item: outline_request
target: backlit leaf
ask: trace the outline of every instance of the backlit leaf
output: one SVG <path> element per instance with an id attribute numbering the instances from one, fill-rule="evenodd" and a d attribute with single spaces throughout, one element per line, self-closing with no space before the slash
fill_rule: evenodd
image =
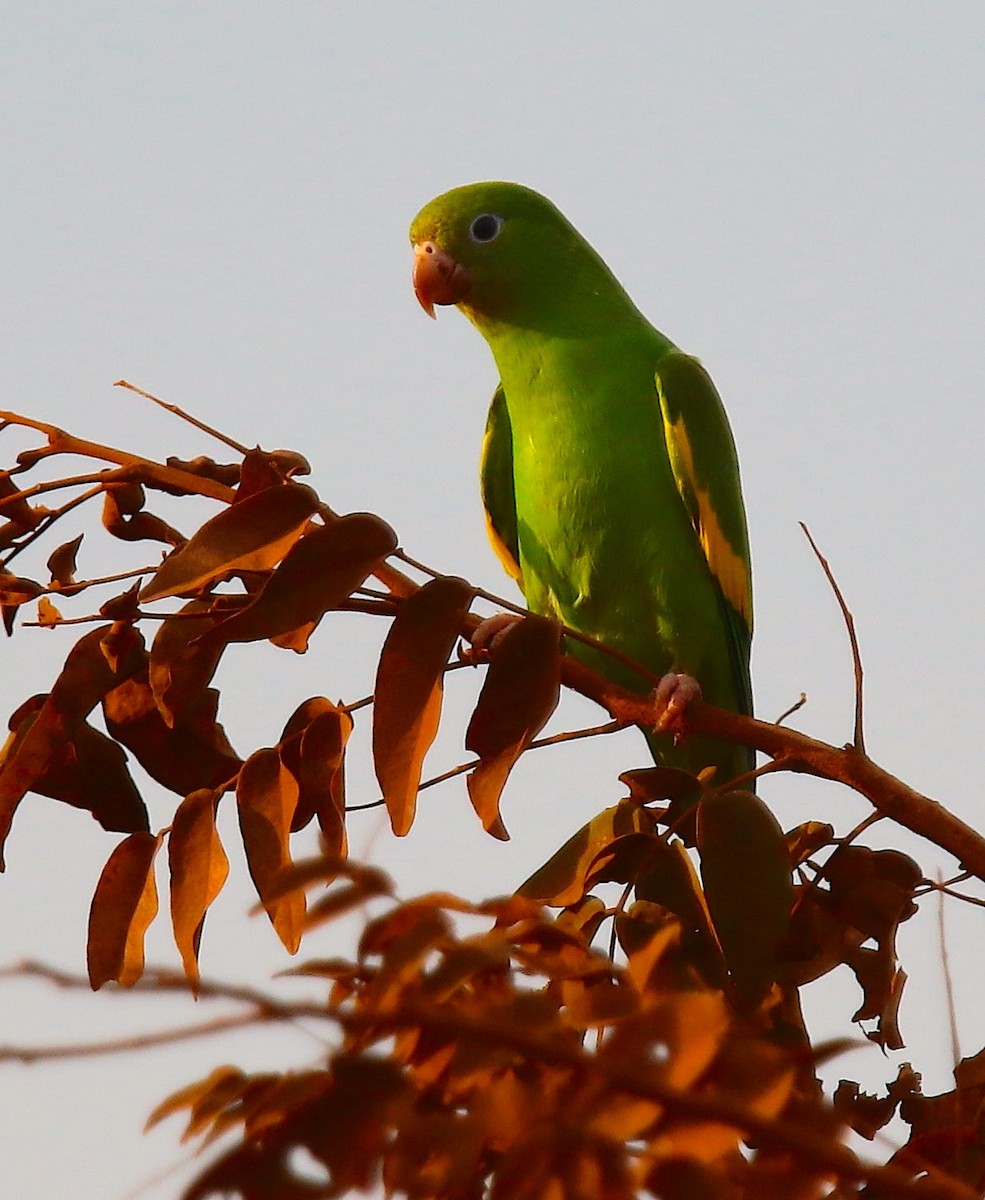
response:
<path id="1" fill-rule="evenodd" d="M 57 547 L 48 558 L 46 565 L 50 573 L 50 586 L 56 586 L 64 594 L 71 595 L 78 589 L 74 588 L 77 554 L 85 534 L 79 534 L 77 537 Z"/>
<path id="2" fill-rule="evenodd" d="M 137 483 L 112 483 L 104 485 L 104 500 L 102 516 L 102 523 L 109 533 L 124 541 L 154 540 L 164 542 L 172 546 L 181 546 L 186 540 L 183 535 L 152 514 L 143 510 L 145 496 L 143 487 Z"/>
<path id="3" fill-rule="evenodd" d="M 437 577 L 401 602 L 381 653 L 376 677 L 373 734 L 373 760 L 395 835 L 403 837 L 409 830 L 414 818 L 423 762 L 438 730 L 442 701 L 444 671 L 474 593 L 470 584 L 456 577 Z"/>
<path id="4" fill-rule="evenodd" d="M 291 546 L 279 567 L 270 575 L 253 601 L 214 627 L 203 639 L 208 641 L 241 642 L 279 637 L 319 620 L 330 609 L 338 607 L 397 546 L 396 535 L 390 526 L 370 513 L 352 513 L 312 529 Z M 253 502 L 249 500 L 231 510 L 235 512 Z"/>
<path id="5" fill-rule="evenodd" d="M 765 993 L 780 974 L 779 955 L 789 928 L 793 897 L 790 857 L 783 832 L 764 802 L 748 791 L 736 791 L 707 794 L 699 801 L 697 812 L 697 834 L 704 890 L 720 943 L 739 997 L 753 1002 Z"/>
<path id="6" fill-rule="evenodd" d="M 109 980 L 116 980 L 121 986 L 128 987 L 137 982 L 144 968 L 144 934 L 159 909 L 153 862 L 162 842 L 161 836 L 136 831 L 115 848 L 101 873 L 90 909 L 87 950 L 88 971 L 92 989 L 96 990 Z"/>
<path id="7" fill-rule="evenodd" d="M 290 829 L 299 793 L 298 785 L 292 774 L 282 763 L 276 748 L 263 748 L 251 755 L 242 768 L 237 786 L 239 822 L 250 873 L 260 898 L 275 930 L 289 952 L 295 954 L 300 943 L 306 907 L 303 892 L 296 891 L 282 897 L 271 896 L 270 891 L 279 874 L 291 865 L 289 842 Z"/>
<path id="8" fill-rule="evenodd" d="M 638 898 L 658 904 L 677 915 L 686 928 L 698 931 L 717 943 L 717 938 L 709 909 L 695 869 L 687 850 L 681 842 L 659 839 L 659 850 L 655 846 L 645 872 L 637 879 L 635 892 Z"/>
<path id="9" fill-rule="evenodd" d="M 470 799 L 486 830 L 504 841 L 508 836 L 499 811 L 499 800 L 508 775 L 519 757 L 544 726 L 557 706 L 560 688 L 560 625 L 546 618 L 529 614 L 503 633 L 492 654 L 486 678 L 466 734 L 466 747 L 476 753 L 481 760 L 467 778 Z"/>
<path id="10" fill-rule="evenodd" d="M 0 765 L 0 851 L 8 833 L 13 815 L 23 796 L 41 780 L 51 765 L 64 760 L 66 746 L 74 741 L 87 715 L 106 693 L 141 667 L 143 651 L 141 635 L 135 634 L 128 653 L 114 671 L 105 657 L 101 644 L 111 627 L 100 626 L 82 637 L 70 651 L 51 692 L 33 712 L 30 724 Z M 123 831 L 146 828 L 146 816 L 138 799 L 135 805 L 112 806 L 105 812 L 106 820 Z M 0 853 L 0 870 L 5 865 Z M 91 737 L 82 734 L 92 746 Z"/>
<path id="11" fill-rule="evenodd" d="M 49 597 L 42 595 L 38 602 L 38 618 L 39 624 L 43 627 L 51 628 L 60 623 L 62 619 L 62 615 L 58 608 L 47 598 Z"/>
<path id="12" fill-rule="evenodd" d="M 181 955 L 186 975 L 197 993 L 199 980 L 198 951 L 205 914 L 225 883 L 228 873 L 228 862 L 216 829 L 215 819 L 216 795 L 208 788 L 189 793 L 174 813 L 169 841 L 169 862 L 171 882 L 170 905 L 175 942 Z"/>
<path id="13" fill-rule="evenodd" d="M 345 746 L 353 728 L 352 716 L 341 708 L 317 715 L 302 735 L 300 750 L 300 801 L 313 806 L 323 835 L 327 852 L 343 858 L 347 853 L 348 848 L 345 824 L 345 777 L 344 770 Z"/>
<path id="14" fill-rule="evenodd" d="M 203 525 L 183 547 L 169 556 L 140 594 L 141 601 L 146 602 L 194 590 L 233 570 L 266 570 L 280 561 L 299 536 L 309 518 L 318 506 L 318 497 L 311 488 L 294 482 L 268 488 L 223 510 Z"/>
<path id="15" fill-rule="evenodd" d="M 110 735 L 135 755 L 141 766 L 156 782 L 182 796 L 201 788 L 214 789 L 234 777 L 242 763 L 228 742 L 223 729 L 216 719 L 218 692 L 207 688 L 179 710 L 176 720 L 169 727 L 156 703 L 145 671 L 125 681 L 103 698 L 103 714 Z"/>
<path id="16" fill-rule="evenodd" d="M 195 600 L 184 605 L 174 616 L 163 621 L 153 641 L 150 653 L 148 676 L 155 701 L 166 723 L 173 725 L 178 714 L 198 704 L 217 668 L 223 646 L 204 646 L 196 640 L 214 624 L 214 618 L 208 615 L 211 606 L 207 601 Z"/>
<path id="17" fill-rule="evenodd" d="M 639 805 L 629 802 L 610 807 L 599 814 L 577 832 L 541 867 L 518 888 L 519 895 L 554 906 L 569 906 L 581 900 L 588 888 L 586 880 L 589 869 L 596 861 L 601 851 L 618 838 L 634 833 L 650 833 L 653 828 L 653 820 Z"/>

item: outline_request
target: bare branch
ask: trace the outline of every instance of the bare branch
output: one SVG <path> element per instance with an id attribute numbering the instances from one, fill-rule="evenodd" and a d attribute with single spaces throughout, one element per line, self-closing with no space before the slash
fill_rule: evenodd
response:
<path id="1" fill-rule="evenodd" d="M 224 434 L 203 422 L 177 406 L 162 400 L 150 393 L 122 379 L 115 382 L 113 386 L 127 389 L 143 397 L 202 431 L 241 454 L 246 455 L 249 449 L 229 436 Z"/>
<path id="2" fill-rule="evenodd" d="M 714 707 L 703 701 L 693 701 L 680 716 L 682 734 L 704 734 L 751 747 L 773 758 L 778 768 L 806 774 L 841 783 L 866 798 L 879 813 L 932 842 L 956 858 L 964 869 L 985 882 L 985 837 L 933 799 L 923 795 L 883 769 L 854 746 L 835 747 L 800 732 Z M 604 707 L 614 719 L 652 729 L 660 715 L 650 697 L 637 695 L 612 683 L 568 655 L 562 659 L 562 683 Z"/>
<path id="3" fill-rule="evenodd" d="M 841 610 L 848 634 L 851 648 L 853 663 L 855 695 L 854 748 L 861 754 L 865 754 L 863 715 L 863 668 L 853 618 L 826 558 L 822 555 L 807 526 L 803 521 L 799 523 L 826 576 Z"/>
<path id="4" fill-rule="evenodd" d="M 798 700 L 784 711 L 776 718 L 774 723 L 778 725 L 783 724 L 786 719 L 805 706 L 808 701 L 808 697 L 806 692 L 801 692 Z"/>

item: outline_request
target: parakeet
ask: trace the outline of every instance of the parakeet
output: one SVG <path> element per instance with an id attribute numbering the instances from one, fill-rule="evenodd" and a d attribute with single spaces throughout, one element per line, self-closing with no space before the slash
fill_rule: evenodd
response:
<path id="1" fill-rule="evenodd" d="M 487 182 L 456 188 L 429 202 L 411 223 L 415 293 L 432 317 L 434 305 L 456 305 L 486 339 L 500 376 L 488 414 L 481 463 L 482 495 L 492 544 L 533 612 L 545 614 L 626 654 L 656 677 L 675 671 L 695 677 L 706 701 L 742 713 L 752 713 L 749 661 L 752 626 L 751 572 L 746 523 L 735 444 L 721 400 L 705 368 L 650 325 L 596 252 L 547 198 L 515 183 Z M 712 767 L 714 784 L 722 785 L 754 765 L 749 749 L 694 735 L 677 744 L 669 733 L 647 732 L 656 762 L 697 772 Z M 612 681 L 644 694 L 654 684 L 617 660 L 569 639 L 568 649 Z"/>

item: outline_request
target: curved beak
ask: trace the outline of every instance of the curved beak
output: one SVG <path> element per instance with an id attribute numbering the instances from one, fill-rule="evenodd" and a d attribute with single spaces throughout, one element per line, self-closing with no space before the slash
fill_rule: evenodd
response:
<path id="1" fill-rule="evenodd" d="M 435 318 L 434 305 L 455 305 L 467 297 L 469 289 L 469 277 L 465 268 L 432 241 L 424 241 L 414 244 L 413 284 L 416 297 L 429 316 Z"/>

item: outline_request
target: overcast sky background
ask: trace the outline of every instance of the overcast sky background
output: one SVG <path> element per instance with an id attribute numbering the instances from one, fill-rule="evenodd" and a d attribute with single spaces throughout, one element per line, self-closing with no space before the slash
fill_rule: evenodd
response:
<path id="1" fill-rule="evenodd" d="M 981 378 L 985 188 L 985 13 L 979 3 L 592 5 L 587 4 L 31 3 L 9 0 L 0 16 L 0 405 L 148 455 L 224 454 L 205 438 L 111 384 L 123 376 L 245 442 L 303 450 L 321 496 L 337 510 L 374 509 L 393 523 L 410 554 L 513 596 L 485 542 L 475 474 L 493 363 L 480 337 L 454 312 L 427 322 L 410 292 L 409 220 L 433 194 L 474 179 L 511 178 L 546 192 L 600 251 L 653 322 L 708 366 L 728 406 L 740 452 L 753 547 L 756 594 L 755 686 L 759 715 L 772 718 L 808 691 L 797 726 L 838 744 L 852 735 L 852 667 L 838 610 L 796 523 L 808 522 L 855 612 L 867 673 L 868 748 L 877 761 L 976 824 L 981 822 L 982 677 L 985 672 Z M 310 1061 L 319 1045 L 301 1034 L 273 1030 L 133 1057 L 0 1070 L 0 1151 L 7 1197 L 172 1200 L 189 1169 L 152 1181 L 182 1157 L 175 1120 L 143 1138 L 140 1126 L 157 1100 L 225 1060 L 260 1069 Z M 351 821 L 352 848 L 393 870 L 405 896 L 440 885 L 475 898 L 512 889 L 583 821 L 622 794 L 615 774 L 647 760 L 641 739 L 631 731 L 600 744 L 543 751 L 517 769 L 503 807 L 514 841 L 504 846 L 481 833 L 459 780 L 428 796 L 411 836 L 397 844 L 375 813 Z M 0 887 L 0 962 L 34 956 L 82 971 L 88 900 L 114 840 L 82 813 L 33 797 L 17 812 Z M 240 753 L 274 742 L 297 701 L 316 693 L 352 700 L 370 691 L 381 622 L 330 616 L 304 659 L 269 648 L 234 648 L 220 674 L 226 728 Z M 39 1043 L 107 1036 L 213 1015 L 211 1007 L 132 996 L 56 994 L 41 984 L 0 982 L 0 1042 Z M 948 1088 L 950 1064 L 934 904 L 904 928 L 900 950 L 912 978 L 901 1015 L 909 1050 L 888 1060 L 868 1046 L 831 1067 L 876 1089 L 909 1057 L 931 1091 Z M 288 963 L 266 922 L 245 916 L 252 899 L 229 811 L 222 818 L 234 874 L 204 932 L 204 973 L 259 984 Z M 0 706 L 4 714 L 51 682 L 77 631 L 20 630 L 0 647 Z M 983 917 L 952 904 L 946 912 L 963 1048 L 973 1054 L 985 1039 L 979 986 Z M 845 833 L 867 810 L 832 785 L 782 778 L 761 787 L 786 828 L 808 817 L 832 818 Z M 809 1013 L 819 1033 L 841 1032 L 860 1000 L 855 984 L 840 975 L 808 990 Z M 455 763 L 475 681 L 460 673 L 449 683 L 449 730 L 429 759 L 434 771 Z M 929 875 L 954 863 L 884 826 L 869 841 L 914 852 Z M 351 800 L 373 799 L 364 727 L 352 753 Z M 111 547 L 94 531 L 79 556 L 83 572 L 101 574 Z M 173 964 L 164 897 L 148 956 Z M 552 729 L 596 720 L 597 710 L 567 700 Z M 174 799 L 148 788 L 155 826 L 167 823 Z M 311 956 L 333 952 L 331 929 L 301 948 Z M 2 461 L 30 440 L 0 434 Z M 155 548 L 134 548 L 130 564 L 153 561 Z"/>

